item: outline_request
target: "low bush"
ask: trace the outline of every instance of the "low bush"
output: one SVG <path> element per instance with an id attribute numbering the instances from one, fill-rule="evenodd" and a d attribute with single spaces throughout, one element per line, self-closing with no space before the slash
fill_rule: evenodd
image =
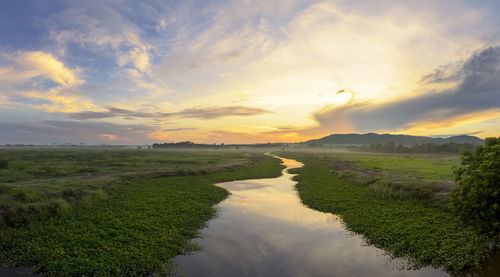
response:
<path id="1" fill-rule="evenodd" d="M 8 168 L 9 162 L 9 161 L 1 159 L 0 160 L 0 169 L 4 169 Z"/>

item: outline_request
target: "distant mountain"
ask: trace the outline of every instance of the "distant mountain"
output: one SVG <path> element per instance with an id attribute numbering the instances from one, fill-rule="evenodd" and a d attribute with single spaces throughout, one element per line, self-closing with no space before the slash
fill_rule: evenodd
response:
<path id="1" fill-rule="evenodd" d="M 304 143 L 309 144 L 338 145 L 362 145 L 375 144 L 379 143 L 384 144 L 388 142 L 393 142 L 397 144 L 402 144 L 406 146 L 410 146 L 416 144 L 424 144 L 428 143 L 437 144 L 441 144 L 453 142 L 459 144 L 469 143 L 475 145 L 483 144 L 483 140 L 474 136 L 463 135 L 446 138 L 434 138 L 422 136 L 399 135 L 385 134 L 368 133 L 366 134 L 333 134 L 319 139 L 315 139 L 304 142 Z"/>
<path id="2" fill-rule="evenodd" d="M 453 142 L 459 144 L 469 143 L 475 145 L 483 144 L 484 142 L 484 140 L 474 136 L 462 135 L 458 135 L 460 136 L 455 136 L 445 139 L 449 142 Z"/>

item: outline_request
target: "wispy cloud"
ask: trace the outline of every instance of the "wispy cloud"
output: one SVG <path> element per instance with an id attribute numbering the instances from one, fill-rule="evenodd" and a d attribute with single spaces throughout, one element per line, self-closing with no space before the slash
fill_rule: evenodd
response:
<path id="1" fill-rule="evenodd" d="M 23 53 L 21 56 L 28 64 L 34 66 L 38 70 L 40 75 L 44 75 L 48 77 L 57 83 L 65 87 L 71 87 L 83 84 L 83 81 L 79 79 L 77 75 L 80 70 L 72 70 L 68 68 L 60 61 L 51 54 L 38 51 L 31 52 Z"/>
<path id="2" fill-rule="evenodd" d="M 8 84 L 15 85 L 23 84 L 30 81 L 35 82 L 41 79 L 48 79 L 52 81 L 56 84 L 65 88 L 75 87 L 83 84 L 84 82 L 80 77 L 81 69 L 77 68 L 70 68 L 59 59 L 50 53 L 41 51 L 30 51 L 26 52 L 0 52 L 0 79 L 2 82 L 2 87 Z"/>
<path id="3" fill-rule="evenodd" d="M 21 9 L 7 1 L 2 2 L 0 41 L 0 113 L 15 122 L 36 118 L 85 123 L 105 122 L 142 124 L 152 126 L 145 138 L 158 134 L 157 139 L 190 139 L 204 142 L 208 135 L 219 141 L 225 138 L 262 141 L 294 141 L 335 132 L 377 131 L 398 132 L 425 132 L 442 128 L 448 133 L 469 133 L 481 128 L 482 135 L 497 133 L 500 120 L 495 114 L 498 109 L 500 22 L 498 15 L 500 5 L 494 1 L 475 2 L 459 0 L 450 5 L 445 1 L 420 0 L 408 1 L 386 0 L 383 5 L 373 1 L 327 1 L 323 0 L 253 1 L 226 0 L 222 1 L 175 1 L 89 0 L 85 1 L 51 1 L 51 9 L 41 9 L 38 3 L 26 3 Z M 120 135 L 102 130 L 98 134 L 114 135 L 119 142 Z M 103 141 L 112 137 L 96 136 Z"/>
<path id="4" fill-rule="evenodd" d="M 39 51 L 31 51 L 25 52 L 19 51 L 12 53 L 0 53 L 0 62 L 6 67 L 0 67 L 0 93 L 6 97 L 6 101 L 11 105 L 24 105 L 28 104 L 30 109 L 41 109 L 52 112 L 73 112 L 85 109 L 95 108 L 91 100 L 86 97 L 79 92 L 80 87 L 86 82 L 81 77 L 81 68 L 71 68 L 58 58 L 51 53 Z"/>
<path id="5" fill-rule="evenodd" d="M 194 108 L 186 109 L 176 113 L 172 113 L 172 115 L 189 118 L 212 119 L 229 116 L 252 116 L 264 114 L 272 112 L 264 109 L 258 108 L 239 106 L 228 106 L 226 107 L 218 107 L 198 108 Z"/>
<path id="6" fill-rule="evenodd" d="M 70 8 L 60 13 L 54 14 L 48 19 L 48 24 L 50 32 L 50 36 L 56 41 L 60 52 L 66 55 L 71 54 L 74 50 L 71 46 L 75 44 L 83 48 L 87 48 L 104 57 L 111 55 L 116 57 L 115 61 L 120 67 L 129 66 L 143 72 L 148 72 L 150 65 L 151 55 L 150 51 L 152 46 L 145 42 L 141 35 L 141 28 L 126 16 L 136 8 L 133 3 L 118 1 L 91 1 L 91 4 L 88 2 L 77 3 Z"/>
<path id="7" fill-rule="evenodd" d="M 169 129 L 165 129 L 162 131 L 167 132 L 174 132 L 183 131 L 192 130 L 196 130 L 199 128 L 171 128 Z"/>
<path id="8" fill-rule="evenodd" d="M 86 112 L 69 113 L 68 116 L 73 119 L 83 120 L 90 119 L 97 119 L 118 117 L 135 118 L 160 118 L 179 117 L 186 118 L 209 119 L 213 119 L 230 116 L 253 116 L 268 113 L 270 113 L 270 111 L 258 108 L 239 106 L 231 106 L 221 107 L 213 106 L 215 107 L 195 108 L 183 109 L 182 111 L 169 113 L 161 112 L 141 112 L 115 107 L 108 107 L 107 111 L 103 112 L 85 111 Z"/>
<path id="9" fill-rule="evenodd" d="M 118 144 L 150 143 L 153 141 L 147 134 L 155 130 L 153 127 L 142 125 L 125 125 L 101 122 L 56 121 L 44 121 L 21 123 L 15 123 L 0 121 L 0 144 L 21 144 L 41 143 L 45 144 L 58 143 L 77 143 L 81 142 L 88 143 L 108 143 L 111 141 Z"/>

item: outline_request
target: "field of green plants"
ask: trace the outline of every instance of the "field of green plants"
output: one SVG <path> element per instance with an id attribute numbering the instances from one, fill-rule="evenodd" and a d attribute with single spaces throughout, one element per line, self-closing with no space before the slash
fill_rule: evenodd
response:
<path id="1" fill-rule="evenodd" d="M 452 188 L 457 186 L 454 182 L 453 167 L 460 165 L 460 156 L 456 155 L 406 154 L 389 154 L 365 153 L 341 151 L 331 152 L 333 151 L 295 151 L 301 153 L 308 153 L 325 162 L 329 163 L 333 173 L 337 177 L 361 185 L 365 186 L 377 194 L 383 196 L 389 196 L 400 199 L 423 200 L 427 200 L 431 202 L 447 202 Z"/>
<path id="2" fill-rule="evenodd" d="M 292 170 L 298 183 L 296 187 L 302 202 L 307 206 L 320 211 L 333 213 L 339 215 L 349 230 L 363 235 L 369 243 L 386 250 L 394 257 L 407 257 L 412 267 L 431 266 L 445 269 L 451 273 L 457 273 L 468 269 L 475 268 L 488 259 L 492 251 L 488 246 L 489 239 L 473 226 L 465 224 L 451 212 L 444 201 L 436 201 L 429 195 L 415 193 L 412 189 L 435 189 L 439 184 L 427 183 L 425 178 L 435 178 L 435 181 L 448 181 L 452 171 L 451 166 L 457 163 L 459 157 L 441 157 L 378 155 L 341 155 L 337 154 L 287 152 L 284 157 L 295 159 L 306 165 L 302 168 Z M 372 184 L 385 183 L 392 184 L 386 187 L 389 191 L 384 191 L 383 186 L 377 187 Z M 409 180 L 415 181 L 412 185 L 404 184 Z"/>
<path id="3" fill-rule="evenodd" d="M 114 176 L 114 182 L 109 183 L 109 176 L 103 177 L 88 175 L 92 181 L 107 178 L 98 188 L 91 182 L 81 184 L 77 189 L 90 190 L 89 196 L 94 189 L 101 189 L 104 196 L 85 206 L 80 205 L 87 196 L 72 200 L 73 204 L 65 198 L 65 192 L 71 185 L 59 183 L 54 184 L 52 200 L 67 206 L 64 211 L 53 213 L 42 213 L 23 222 L 3 222 L 0 231 L 0 251 L 2 260 L 12 266 L 33 264 L 35 269 L 49 276 L 79 276 L 88 275 L 140 276 L 155 272 L 164 272 L 172 269 L 171 258 L 195 248 L 189 241 L 216 212 L 212 206 L 227 197 L 227 191 L 212 185 L 219 182 L 242 179 L 278 177 L 283 167 L 277 159 L 259 154 L 228 152 L 182 152 L 162 151 L 145 153 L 133 151 L 126 153 L 119 151 L 111 153 L 93 152 L 87 153 L 89 158 L 79 166 L 93 166 L 93 159 L 112 162 L 125 164 L 134 174 L 121 175 L 123 169 L 115 165 L 106 167 L 117 171 L 118 177 Z M 70 164 L 78 155 L 72 156 L 72 152 L 39 152 L 33 150 L 21 153 L 8 153 L 21 165 L 25 156 L 38 157 L 38 162 L 29 163 L 34 167 L 56 167 L 70 175 L 75 174 L 71 166 L 64 165 L 65 154 L 69 154 L 67 159 Z M 9 190 L 2 192 L 2 205 L 6 206 L 6 198 L 13 203 L 30 206 L 33 202 L 17 199 L 16 195 L 23 191 L 25 182 L 7 182 Z M 27 189 L 29 193 L 45 194 L 50 185 L 48 181 L 35 189 Z M 35 184 L 44 178 L 25 178 Z M 2 173 L 12 175 L 10 165 L 17 162 L 11 162 L 8 170 Z M 97 171 L 107 173 L 102 167 L 96 166 Z M 147 162 L 152 156 L 157 164 Z M 154 167 L 163 169 L 157 171 L 148 171 Z M 50 159 L 52 154 L 60 159 Z M 37 202 L 44 203 L 41 197 Z M 29 176 L 29 172 L 21 176 Z"/>
<path id="4" fill-rule="evenodd" d="M 156 272 L 161 273 L 174 271 L 173 257 L 197 248 L 190 241 L 216 212 L 213 206 L 227 197 L 227 191 L 212 185 L 219 182 L 242 179 L 278 177 L 283 167 L 276 159 L 258 152 L 215 150 L 200 151 L 113 149 L 0 149 L 0 262 L 13 266 L 33 265 L 36 270 L 50 276 L 71 275 L 126 275 L 141 276 Z M 276 154 L 303 162 L 305 167 L 292 170 L 298 183 L 296 187 L 302 202 L 310 208 L 339 215 L 349 230 L 363 235 L 367 242 L 386 250 L 391 256 L 408 258 L 411 267 L 431 266 L 444 269 L 453 274 L 476 268 L 491 256 L 491 238 L 485 236 L 474 226 L 465 224 L 450 210 L 449 199 L 450 189 L 456 186 L 453 181 L 453 166 L 459 165 L 460 157 L 456 155 L 353 153 L 340 151 L 282 151 Z"/>
<path id="5" fill-rule="evenodd" d="M 174 151 L 123 149 L 55 149 L 0 149 L 0 159 L 7 162 L 7 166 L 0 169 L 0 223 L 9 225 L 24 224 L 32 219 L 49 214 L 66 213 L 76 206 L 86 207 L 107 198 L 110 190 L 137 177 L 155 177 L 202 174 L 217 172 L 229 171 L 248 166 L 256 162 L 255 156 L 241 152 L 219 151 Z"/>
<path id="6" fill-rule="evenodd" d="M 397 154 L 363 154 L 350 152 L 352 153 L 338 154 L 334 156 L 339 159 L 353 164 L 357 166 L 369 169 L 373 169 L 379 171 L 384 171 L 401 175 L 406 175 L 421 179 L 430 179 L 442 181 L 448 181 L 452 182 L 454 178 L 452 167 L 459 165 L 460 159 L 460 155 L 435 154 L 437 155 L 425 154 L 415 154 L 411 155 Z"/>

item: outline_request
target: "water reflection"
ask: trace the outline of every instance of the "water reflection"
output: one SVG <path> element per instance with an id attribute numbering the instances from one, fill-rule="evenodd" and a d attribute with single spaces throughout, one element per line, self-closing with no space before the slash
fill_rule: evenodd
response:
<path id="1" fill-rule="evenodd" d="M 194 240 L 202 246 L 204 250 L 176 258 L 177 266 L 182 275 L 189 276 L 448 276 L 445 272 L 427 268 L 416 271 L 399 270 L 397 263 L 389 261 L 382 251 L 374 247 L 364 245 L 362 238 L 346 231 L 341 222 L 335 215 L 314 211 L 302 205 L 294 188 L 295 183 L 291 179 L 292 175 L 286 172 L 289 169 L 303 166 L 300 162 L 282 158 L 286 168 L 280 178 L 237 181 L 217 184 L 231 192 L 231 196 L 218 205 L 219 216 L 209 222 L 207 228 L 202 230 L 203 238 Z"/>

